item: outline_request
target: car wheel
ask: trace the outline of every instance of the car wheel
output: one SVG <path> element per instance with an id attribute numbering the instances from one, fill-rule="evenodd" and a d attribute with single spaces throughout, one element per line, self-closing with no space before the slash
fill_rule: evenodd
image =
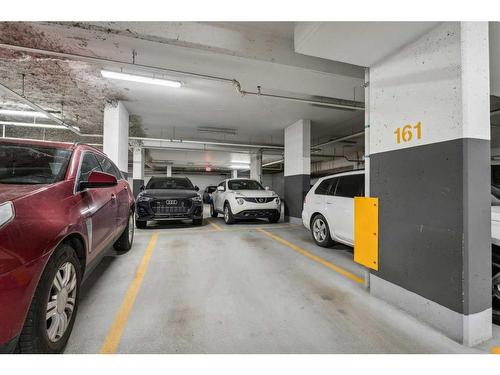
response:
<path id="1" fill-rule="evenodd" d="M 332 246 L 334 242 L 331 237 L 329 228 L 326 220 L 323 215 L 318 215 L 314 217 L 313 222 L 311 226 L 311 231 L 313 239 L 317 245 L 324 247 L 328 247 Z"/>
<path id="2" fill-rule="evenodd" d="M 269 222 L 272 223 L 277 223 L 280 219 L 280 214 L 278 213 L 273 214 L 269 219 Z"/>
<path id="3" fill-rule="evenodd" d="M 146 229 L 147 225 L 147 221 L 143 221 L 139 220 L 136 219 L 135 222 L 137 228 L 140 229 Z"/>
<path id="4" fill-rule="evenodd" d="M 493 321 L 494 323 L 500 325 L 500 259 L 495 259 L 494 257 L 492 267 L 492 299 Z"/>
<path id="5" fill-rule="evenodd" d="M 198 219 L 193 219 L 192 223 L 197 226 L 202 225 L 203 221 L 203 218 L 196 218 Z"/>
<path id="6" fill-rule="evenodd" d="M 81 278 L 81 266 L 73 248 L 66 244 L 61 244 L 49 261 L 42 275 L 31 303 L 26 320 L 18 341 L 18 352 L 23 353 L 60 353 L 64 350 L 73 327 L 77 312 Z"/>
<path id="7" fill-rule="evenodd" d="M 120 251 L 127 251 L 131 249 L 134 237 L 134 213 L 130 212 L 127 225 L 122 234 L 114 244 L 114 249 Z"/>
<path id="8" fill-rule="evenodd" d="M 218 212 L 216 211 L 213 203 L 211 203 L 210 206 L 210 213 L 212 218 L 217 218 L 218 216 Z"/>
<path id="9" fill-rule="evenodd" d="M 230 205 L 227 202 L 224 207 L 224 219 L 225 223 L 229 225 L 234 223 L 235 222 Z"/>

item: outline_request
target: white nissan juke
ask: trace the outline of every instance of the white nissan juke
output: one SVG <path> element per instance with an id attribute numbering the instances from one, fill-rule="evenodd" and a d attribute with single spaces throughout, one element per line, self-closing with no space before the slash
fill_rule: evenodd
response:
<path id="1" fill-rule="evenodd" d="M 238 178 L 236 179 L 227 179 L 220 183 L 214 193 L 212 193 L 212 202 L 210 206 L 211 216 L 215 218 L 221 212 L 224 216 L 224 220 L 226 224 L 233 224 L 236 219 L 243 219 L 266 218 L 272 223 L 279 222 L 281 211 L 281 201 L 278 195 L 273 191 L 263 187 L 259 182 L 251 179 Z"/>

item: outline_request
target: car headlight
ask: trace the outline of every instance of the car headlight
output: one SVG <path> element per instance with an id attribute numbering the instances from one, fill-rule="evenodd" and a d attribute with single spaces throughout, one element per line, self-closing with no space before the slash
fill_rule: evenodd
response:
<path id="1" fill-rule="evenodd" d="M 244 199 L 242 198 L 236 198 L 236 200 L 239 205 L 243 205 L 244 203 Z"/>
<path id="2" fill-rule="evenodd" d="M 149 201 L 153 199 L 153 197 L 143 195 L 139 195 L 137 198 L 137 202 L 145 202 Z"/>
<path id="3" fill-rule="evenodd" d="M 12 203 L 13 202 L 7 202 L 0 205 L 0 227 L 1 227 L 9 222 L 14 218 L 15 214 L 14 207 Z"/>
<path id="4" fill-rule="evenodd" d="M 281 202 L 279 197 L 276 197 L 275 200 L 276 205 L 278 205 L 279 206 Z"/>
<path id="5" fill-rule="evenodd" d="M 194 202 L 201 202 L 202 200 L 203 199 L 199 196 L 194 196 L 196 197 L 192 197 L 191 200 Z"/>

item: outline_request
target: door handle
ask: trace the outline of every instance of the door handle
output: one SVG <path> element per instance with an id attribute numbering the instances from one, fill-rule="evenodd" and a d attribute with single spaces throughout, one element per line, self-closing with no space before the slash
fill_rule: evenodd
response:
<path id="1" fill-rule="evenodd" d="M 332 202 L 325 202 L 330 205 L 335 203 Z"/>

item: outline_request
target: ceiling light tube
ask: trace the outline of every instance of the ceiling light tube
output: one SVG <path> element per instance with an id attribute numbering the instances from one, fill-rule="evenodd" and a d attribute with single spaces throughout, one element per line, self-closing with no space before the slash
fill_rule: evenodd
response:
<path id="1" fill-rule="evenodd" d="M 249 165 L 241 164 L 234 164 L 230 165 L 230 168 L 233 169 L 250 169 L 250 166 Z"/>
<path id="2" fill-rule="evenodd" d="M 0 121 L 0 125 L 11 126 L 24 127 L 43 128 L 48 129 L 52 129 L 71 130 L 67 127 L 62 125 L 52 124 L 42 124 L 32 123 L 18 122 Z M 80 132 L 80 128 L 74 126 L 72 127 Z"/>
<path id="3" fill-rule="evenodd" d="M 148 84 L 164 86 L 176 88 L 180 88 L 182 85 L 180 81 L 169 80 L 150 77 L 131 74 L 109 71 L 105 70 L 101 70 L 101 74 L 104 78 L 120 80 L 132 82 L 135 82 Z"/>
<path id="4" fill-rule="evenodd" d="M 22 110 L 18 110 L 0 109 L 0 114 L 3 115 L 15 116 L 32 117 L 37 117 L 46 118 L 49 116 L 47 116 L 43 113 L 34 111 Z"/>

